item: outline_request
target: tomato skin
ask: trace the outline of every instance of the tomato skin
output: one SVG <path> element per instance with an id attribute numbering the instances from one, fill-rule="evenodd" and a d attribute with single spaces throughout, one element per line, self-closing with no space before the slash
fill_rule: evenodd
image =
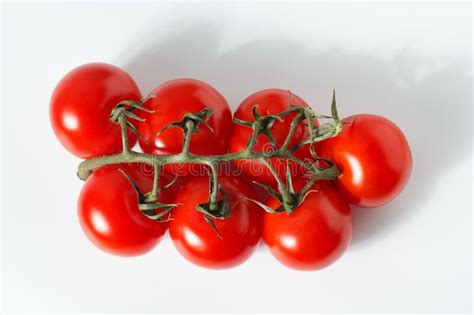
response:
<path id="1" fill-rule="evenodd" d="M 349 202 L 360 207 L 378 207 L 386 204 L 398 196 L 407 183 L 412 171 L 412 157 L 407 140 L 401 130 L 391 121 L 381 116 L 362 114 L 346 117 L 343 121 L 348 123 L 337 137 L 325 140 L 319 143 L 319 154 L 334 161 L 340 169 L 342 173 L 336 181 L 337 187 L 344 197 Z"/>
<path id="2" fill-rule="evenodd" d="M 159 131 L 170 123 L 181 121 L 186 113 L 195 113 L 208 107 L 212 109 L 212 114 L 207 123 L 214 129 L 214 133 L 203 125 L 199 127 L 199 132 L 192 135 L 190 146 L 190 153 L 206 155 L 222 154 L 226 152 L 231 130 L 232 116 L 228 103 L 220 93 L 212 87 L 204 82 L 192 79 L 177 79 L 163 83 L 150 93 L 156 96 L 146 103 L 147 108 L 154 110 L 154 113 L 145 113 L 141 116 L 146 120 L 138 124 L 138 129 L 144 140 L 140 140 L 140 146 L 145 153 L 166 154 L 175 154 L 181 152 L 183 143 L 183 131 L 179 128 L 169 129 L 158 135 Z"/>
<path id="3" fill-rule="evenodd" d="M 153 184 L 153 176 L 147 176 L 139 168 L 139 164 L 121 164 L 101 167 L 93 172 L 87 180 L 80 194 L 78 202 L 78 213 L 80 224 L 88 239 L 103 251 L 120 256 L 136 256 L 146 253 L 156 246 L 168 227 L 168 223 L 155 221 L 148 218 L 138 209 L 138 202 L 136 192 L 125 177 L 118 169 L 124 170 L 128 175 L 134 179 L 143 193 L 151 191 Z M 167 196 L 163 195 L 163 200 L 169 200 Z"/>
<path id="4" fill-rule="evenodd" d="M 247 201 L 242 201 L 233 208 L 231 216 L 225 220 L 213 219 L 217 228 L 224 239 L 220 239 L 216 233 L 209 224 L 205 222 L 203 213 L 199 212 L 195 209 L 196 204 L 207 202 L 209 190 L 209 179 L 205 176 L 199 177 L 187 177 L 182 185 L 176 193 L 176 203 L 182 203 L 172 211 L 172 219 L 170 223 L 170 235 L 175 246 L 182 256 L 191 262 L 202 267 L 213 269 L 225 269 L 234 267 L 246 261 L 252 254 L 261 237 L 261 210 L 254 204 Z M 238 177 L 220 176 L 219 181 L 231 198 L 231 205 L 244 196 L 251 198 L 256 198 L 250 185 Z"/>
<path id="5" fill-rule="evenodd" d="M 242 101 L 234 114 L 234 117 L 246 121 L 255 121 L 252 113 L 252 109 L 254 105 L 258 104 L 257 112 L 262 115 L 277 114 L 289 108 L 288 98 L 289 94 L 288 90 L 278 89 L 265 89 L 252 94 Z M 257 161 L 239 160 L 234 163 L 246 176 L 254 180 L 273 186 L 277 183 L 263 162 Z M 246 147 L 252 134 L 252 129 L 246 126 L 234 124 L 229 148 L 229 152 L 242 152 Z M 278 121 L 272 126 L 271 131 L 277 145 L 279 148 L 284 143 L 290 127 L 291 122 L 295 115 L 294 113 L 283 117 L 283 122 Z M 297 127 L 290 143 L 290 147 L 305 139 L 310 134 L 302 122 Z M 279 176 L 283 178 L 286 171 L 286 159 L 271 158 L 270 163 L 276 170 Z M 270 149 L 270 141 L 263 135 L 259 135 L 255 145 L 255 151 L 262 152 Z M 306 145 L 294 151 L 295 156 L 303 160 L 312 158 L 309 152 L 308 146 Z M 308 107 L 307 103 L 295 94 L 291 94 L 291 103 L 299 106 Z M 293 175 L 298 176 L 305 171 L 295 163 L 290 162 L 290 169 Z M 317 125 L 317 119 L 313 121 Z"/>
<path id="6" fill-rule="evenodd" d="M 291 214 L 281 213 L 273 214 L 265 213 L 263 220 L 263 239 L 275 258 L 288 267 L 298 270 L 317 270 L 328 266 L 333 263 L 343 254 L 350 244 L 352 236 L 352 217 L 350 207 L 347 203 L 327 181 L 317 181 L 312 188 L 318 191 L 308 195 L 304 202 Z M 275 198 L 271 198 L 267 203 L 273 210 L 281 205 Z M 299 188 L 303 186 L 301 180 L 295 182 L 295 186 Z"/>
<path id="7" fill-rule="evenodd" d="M 76 156 L 84 159 L 104 155 L 121 152 L 122 148 L 120 125 L 112 123 L 109 119 L 110 111 L 122 100 L 141 100 L 141 94 L 135 82 L 125 71 L 117 67 L 103 63 L 88 63 L 74 69 L 65 75 L 57 85 L 52 95 L 50 103 L 50 120 L 55 134 L 65 148 Z M 136 142 L 136 136 L 128 131 L 129 146 L 132 147 Z"/>

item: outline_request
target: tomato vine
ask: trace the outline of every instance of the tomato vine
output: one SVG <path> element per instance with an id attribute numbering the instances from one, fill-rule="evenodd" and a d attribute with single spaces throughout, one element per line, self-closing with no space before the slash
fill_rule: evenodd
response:
<path id="1" fill-rule="evenodd" d="M 274 177 L 277 183 L 277 190 L 263 184 L 255 183 L 263 187 L 265 191 L 277 199 L 282 205 L 276 209 L 272 209 L 256 200 L 249 198 L 244 198 L 257 204 L 266 211 L 271 213 L 280 212 L 292 213 L 313 190 L 310 189 L 317 180 L 334 180 L 340 173 L 336 165 L 330 160 L 316 155 L 314 148 L 314 143 L 336 136 L 342 129 L 343 122 L 339 119 L 336 106 L 335 92 L 333 92 L 331 108 L 331 116 L 316 115 L 310 107 L 302 107 L 291 104 L 289 96 L 290 108 L 277 114 L 261 115 L 257 112 L 258 105 L 254 105 L 252 113 L 256 121 L 244 121 L 234 117 L 234 123 L 242 125 L 252 129 L 252 134 L 244 150 L 239 152 L 216 155 L 197 155 L 190 152 L 189 147 L 192 136 L 202 128 L 212 129 L 208 121 L 213 112 L 208 108 L 195 113 L 187 113 L 180 121 L 172 123 L 163 128 L 160 132 L 170 128 L 179 128 L 183 130 L 184 139 L 181 152 L 177 154 L 146 154 L 132 150 L 129 146 L 127 131 L 131 131 L 140 137 L 139 133 L 130 120 L 143 121 L 134 111 L 154 112 L 143 105 L 154 95 L 149 96 L 137 102 L 127 100 L 119 103 L 114 107 L 109 117 L 112 122 L 120 125 L 122 141 L 122 152 L 88 159 L 80 163 L 77 174 L 80 179 L 86 180 L 93 170 L 104 165 L 127 163 L 144 163 L 154 166 L 154 178 L 152 190 L 145 193 L 140 191 L 133 179 L 124 174 L 137 191 L 139 208 L 148 218 L 160 221 L 166 220 L 165 217 L 177 204 L 161 203 L 160 198 L 160 192 L 173 184 L 173 182 L 160 186 L 160 169 L 168 164 L 181 164 L 185 163 L 206 165 L 209 169 L 210 190 L 207 202 L 196 206 L 196 210 L 204 213 L 206 221 L 215 229 L 213 219 L 224 219 L 230 216 L 232 207 L 229 196 L 219 182 L 218 167 L 221 163 L 239 160 L 257 160 L 263 163 Z M 289 168 L 284 182 L 269 161 L 272 158 L 282 158 L 291 161 L 304 168 L 309 172 L 309 180 L 298 192 L 294 189 Z M 296 114 L 293 119 L 284 143 L 278 147 L 275 142 L 270 131 L 276 121 L 280 121 L 289 114 Z M 290 146 L 290 142 L 299 123 L 305 123 L 309 131 L 309 136 L 297 144 Z M 256 140 L 259 135 L 264 135 L 269 141 L 273 148 L 270 152 L 258 152 L 254 150 Z M 313 162 L 304 161 L 294 156 L 292 152 L 300 147 L 309 144 Z M 314 125 L 314 118 L 330 119 L 331 121 L 319 126 Z M 323 161 L 329 166 L 322 168 L 314 161 Z"/>

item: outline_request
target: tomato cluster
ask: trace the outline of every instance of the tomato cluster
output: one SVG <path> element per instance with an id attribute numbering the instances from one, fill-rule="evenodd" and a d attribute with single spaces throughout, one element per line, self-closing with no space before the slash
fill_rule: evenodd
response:
<path id="1" fill-rule="evenodd" d="M 116 255 L 129 256 L 144 254 L 156 246 L 167 230 L 177 250 L 188 260 L 200 266 L 216 269 L 235 267 L 248 259 L 262 239 L 276 259 L 288 267 L 301 270 L 316 270 L 326 267 L 338 259 L 350 245 L 353 227 L 350 204 L 362 207 L 379 207 L 393 200 L 405 186 L 411 173 L 412 159 L 407 141 L 401 130 L 388 119 L 373 115 L 355 115 L 341 120 L 341 130 L 336 136 L 315 143 L 303 142 L 312 134 L 309 125 L 318 126 L 317 116 L 310 122 L 301 120 L 293 123 L 296 113 L 291 113 L 283 118 L 273 119 L 268 134 L 258 134 L 252 147 L 255 152 L 267 152 L 281 147 L 294 148 L 294 156 L 276 157 L 270 154 L 268 159 L 247 159 L 233 160 L 229 168 L 219 166 L 218 189 L 212 197 L 213 177 L 208 175 L 210 164 L 200 168 L 195 163 L 168 163 L 156 174 L 158 169 L 142 163 L 115 163 L 95 168 L 87 179 L 79 197 L 78 206 L 79 221 L 87 237 L 102 250 Z M 120 153 L 138 142 L 143 154 L 179 156 L 185 145 L 191 154 L 216 158 L 247 150 L 253 130 L 237 121 L 253 122 L 263 116 L 273 116 L 294 107 L 309 107 L 303 99 L 285 90 L 269 89 L 257 92 L 244 99 L 233 115 L 225 98 L 211 86 L 198 80 L 178 79 L 161 84 L 151 93 L 153 97 L 139 107 L 145 111 L 127 114 L 136 119 L 127 123 L 127 132 L 109 118 L 119 102 L 125 108 L 134 102 L 140 103 L 142 96 L 134 80 L 122 69 L 103 63 L 90 63 L 72 70 L 59 82 L 52 95 L 50 107 L 50 120 L 56 136 L 66 149 L 78 157 L 89 159 Z M 341 170 L 337 179 L 311 181 L 296 161 L 306 160 L 323 169 L 331 160 Z M 211 197 L 222 198 L 232 206 L 230 216 L 212 221 L 197 206 L 206 203 Z M 306 186 L 308 192 L 300 198 L 292 211 L 279 211 L 282 201 L 275 192 L 282 188 L 278 179 L 286 179 L 288 186 L 296 192 Z M 213 113 L 204 120 L 200 115 L 189 116 L 202 123 L 193 129 L 187 146 L 185 134 L 178 128 L 166 128 L 187 115 L 206 111 Z M 170 212 L 161 217 L 140 206 L 148 200 L 153 189 L 159 192 L 159 205 L 170 205 Z M 165 189 L 156 190 L 158 179 Z M 263 190 L 253 182 L 267 184 Z"/>

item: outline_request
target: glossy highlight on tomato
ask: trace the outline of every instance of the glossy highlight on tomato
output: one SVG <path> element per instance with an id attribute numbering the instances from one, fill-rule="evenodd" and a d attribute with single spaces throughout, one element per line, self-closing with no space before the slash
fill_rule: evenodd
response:
<path id="1" fill-rule="evenodd" d="M 391 121 L 381 116 L 362 114 L 346 117 L 342 132 L 336 137 L 328 139 L 319 143 L 318 153 L 323 156 L 335 162 L 341 171 L 341 175 L 336 181 L 336 186 L 346 200 L 355 205 L 362 207 L 380 207 L 391 201 L 398 196 L 407 183 L 412 171 L 412 156 L 407 140 L 401 130 Z"/>
<path id="2" fill-rule="evenodd" d="M 173 210 L 170 225 L 170 235 L 177 250 L 189 261 L 199 266 L 214 269 L 225 269 L 234 267 L 246 261 L 252 254 L 261 237 L 261 211 L 254 203 L 244 200 L 237 204 L 232 210 L 231 216 L 225 219 L 212 219 L 223 238 L 221 239 L 204 218 L 204 214 L 196 210 L 195 205 L 207 202 L 209 191 L 209 178 L 205 176 L 186 178 L 176 194 L 175 199 L 180 205 Z M 231 205 L 243 197 L 256 198 L 253 188 L 240 177 L 220 176 L 219 181 L 225 190 L 231 197 Z"/>
<path id="3" fill-rule="evenodd" d="M 311 188 L 316 191 L 309 194 L 302 204 L 289 215 L 285 212 L 273 214 L 265 213 L 263 221 L 263 239 L 274 257 L 287 267 L 298 270 L 316 270 L 324 268 L 335 262 L 343 254 L 350 244 L 352 237 L 352 217 L 350 207 L 347 203 L 327 181 L 317 181 Z M 266 204 L 273 209 L 279 208 L 280 204 L 275 198 L 271 198 Z M 299 190 L 305 182 L 297 179 L 294 184 Z"/>
<path id="4" fill-rule="evenodd" d="M 258 105 L 257 111 L 260 115 L 277 114 L 289 108 L 291 103 L 298 106 L 308 107 L 308 105 L 303 99 L 287 90 L 279 89 L 267 89 L 252 94 L 242 101 L 234 114 L 234 117 L 244 121 L 255 121 L 252 111 L 253 105 Z M 234 163 L 245 175 L 254 180 L 270 185 L 275 186 L 276 182 L 273 176 L 268 170 L 264 163 L 259 161 L 255 161 L 239 160 Z M 252 134 L 252 128 L 234 123 L 230 144 L 229 152 L 239 152 L 244 151 Z M 282 122 L 278 121 L 272 126 L 270 132 L 275 140 L 277 147 L 282 146 L 288 134 L 291 122 L 296 114 L 289 114 L 284 117 Z M 297 127 L 288 147 L 290 147 L 309 137 L 309 133 L 303 122 L 300 122 Z M 255 147 L 255 152 L 268 152 L 272 150 L 269 140 L 263 135 L 258 135 Z M 269 162 L 275 169 L 280 177 L 283 178 L 286 172 L 286 159 L 272 158 Z M 294 155 L 303 160 L 311 158 L 307 144 L 294 151 Z M 304 173 L 304 169 L 290 161 L 290 170 L 294 176 L 298 176 Z M 317 126 L 317 119 L 313 121 Z"/>
<path id="5" fill-rule="evenodd" d="M 139 210 L 137 195 L 131 184 L 119 170 L 125 171 L 137 184 L 143 193 L 151 191 L 153 184 L 153 176 L 144 173 L 139 164 L 121 164 L 104 166 L 94 171 L 87 180 L 81 191 L 78 203 L 78 213 L 80 224 L 88 239 L 103 251 L 120 256 L 135 256 L 145 254 L 156 246 L 168 228 L 168 223 L 149 219 Z M 163 200 L 169 200 L 169 192 L 163 191 Z"/>
<path id="6" fill-rule="evenodd" d="M 109 116 L 113 108 L 120 102 L 126 100 L 132 100 L 137 101 L 141 99 L 140 91 L 133 79 L 123 70 L 115 66 L 103 63 L 89 63 L 78 67 L 66 74 L 57 85 L 52 95 L 50 103 L 50 119 L 55 135 L 66 149 L 73 154 L 81 158 L 88 158 L 121 152 L 122 144 L 120 126 L 111 122 Z M 136 142 L 136 136 L 129 130 L 128 135 L 128 143 L 131 148 Z"/>

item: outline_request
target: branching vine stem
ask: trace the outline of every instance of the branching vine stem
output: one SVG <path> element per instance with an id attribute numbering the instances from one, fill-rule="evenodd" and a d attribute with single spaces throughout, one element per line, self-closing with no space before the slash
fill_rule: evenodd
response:
<path id="1" fill-rule="evenodd" d="M 190 143 L 194 127 L 194 123 L 191 121 L 186 121 L 185 126 L 185 134 L 183 142 L 183 146 L 182 153 L 183 157 L 186 157 L 189 153 L 189 151 Z"/>
<path id="2" fill-rule="evenodd" d="M 292 139 L 296 129 L 299 123 L 302 119 L 303 117 L 303 113 L 299 112 L 296 116 L 292 121 L 290 127 L 290 129 L 286 138 L 285 141 L 281 147 L 281 150 L 287 150 L 289 144 Z"/>
<path id="3" fill-rule="evenodd" d="M 150 197 L 157 200 L 159 196 L 158 193 L 159 195 L 160 182 L 159 180 L 161 172 L 161 166 L 158 162 L 154 161 L 153 165 L 154 171 L 154 175 L 152 193 L 151 191 Z"/>
<path id="4" fill-rule="evenodd" d="M 130 149 L 128 143 L 127 124 L 127 117 L 124 115 L 120 115 L 119 119 L 119 123 L 121 128 L 122 142 L 122 147 L 123 153 L 124 155 L 128 155 L 130 153 Z"/>
<path id="5" fill-rule="evenodd" d="M 139 136 L 137 129 L 130 123 L 129 119 L 143 120 L 131 112 L 135 110 L 152 111 L 141 105 L 150 97 L 138 102 L 124 101 L 118 104 L 113 110 L 110 116 L 111 121 L 120 125 L 122 140 L 122 152 L 115 154 L 88 159 L 80 163 L 77 174 L 81 180 L 86 180 L 93 170 L 105 165 L 127 163 L 143 163 L 153 166 L 154 172 L 153 187 L 152 191 L 144 195 L 147 203 L 143 208 L 148 212 L 154 210 L 159 211 L 165 209 L 168 213 L 174 205 L 163 204 L 159 202 L 161 188 L 159 179 L 162 167 L 169 164 L 199 164 L 208 166 L 210 170 L 210 188 L 208 204 L 198 206 L 198 210 L 205 213 L 206 221 L 213 225 L 211 218 L 223 219 L 230 214 L 230 209 L 219 209 L 219 207 L 229 207 L 229 200 L 219 200 L 219 190 L 226 199 L 228 197 L 219 183 L 218 171 L 220 163 L 241 160 L 257 161 L 264 164 L 275 178 L 278 188 L 278 196 L 282 204 L 283 209 L 290 213 L 302 200 L 315 181 L 323 179 L 334 179 L 339 175 L 339 171 L 334 163 L 322 158 L 315 158 L 325 161 L 329 166 L 321 169 L 315 162 L 309 163 L 300 159 L 293 155 L 293 151 L 302 146 L 336 136 L 343 127 L 336 112 L 335 97 L 333 93 L 332 116 L 323 116 L 323 118 L 332 118 L 332 122 L 317 126 L 313 125 L 314 112 L 306 107 L 294 106 L 278 114 L 262 116 L 257 113 L 257 104 L 253 110 L 255 121 L 251 122 L 242 121 L 234 118 L 234 123 L 243 125 L 252 129 L 252 133 L 244 150 L 240 152 L 217 155 L 198 155 L 190 152 L 190 145 L 193 134 L 199 132 L 199 128 L 208 128 L 213 131 L 207 122 L 211 113 L 208 108 L 198 113 L 187 113 L 181 122 L 174 122 L 164 128 L 160 132 L 172 127 L 180 127 L 183 131 L 183 139 L 182 152 L 177 154 L 165 154 L 161 155 L 140 153 L 128 148 L 128 128 Z M 309 179 L 306 185 L 297 193 L 293 191 L 291 176 L 287 175 L 286 185 L 270 162 L 271 158 L 277 158 L 287 160 L 305 169 L 309 175 Z M 288 133 L 282 145 L 277 148 L 270 131 L 276 121 L 282 121 L 283 116 L 294 114 Z M 255 150 L 257 139 L 260 135 L 267 137 L 269 142 L 276 148 L 271 152 L 259 152 Z M 297 128 L 302 123 L 308 125 L 309 135 L 306 139 L 290 146 Z M 147 214 L 151 218 L 160 218 L 164 215 L 158 213 Z M 289 165 L 286 172 L 290 172 Z"/>

